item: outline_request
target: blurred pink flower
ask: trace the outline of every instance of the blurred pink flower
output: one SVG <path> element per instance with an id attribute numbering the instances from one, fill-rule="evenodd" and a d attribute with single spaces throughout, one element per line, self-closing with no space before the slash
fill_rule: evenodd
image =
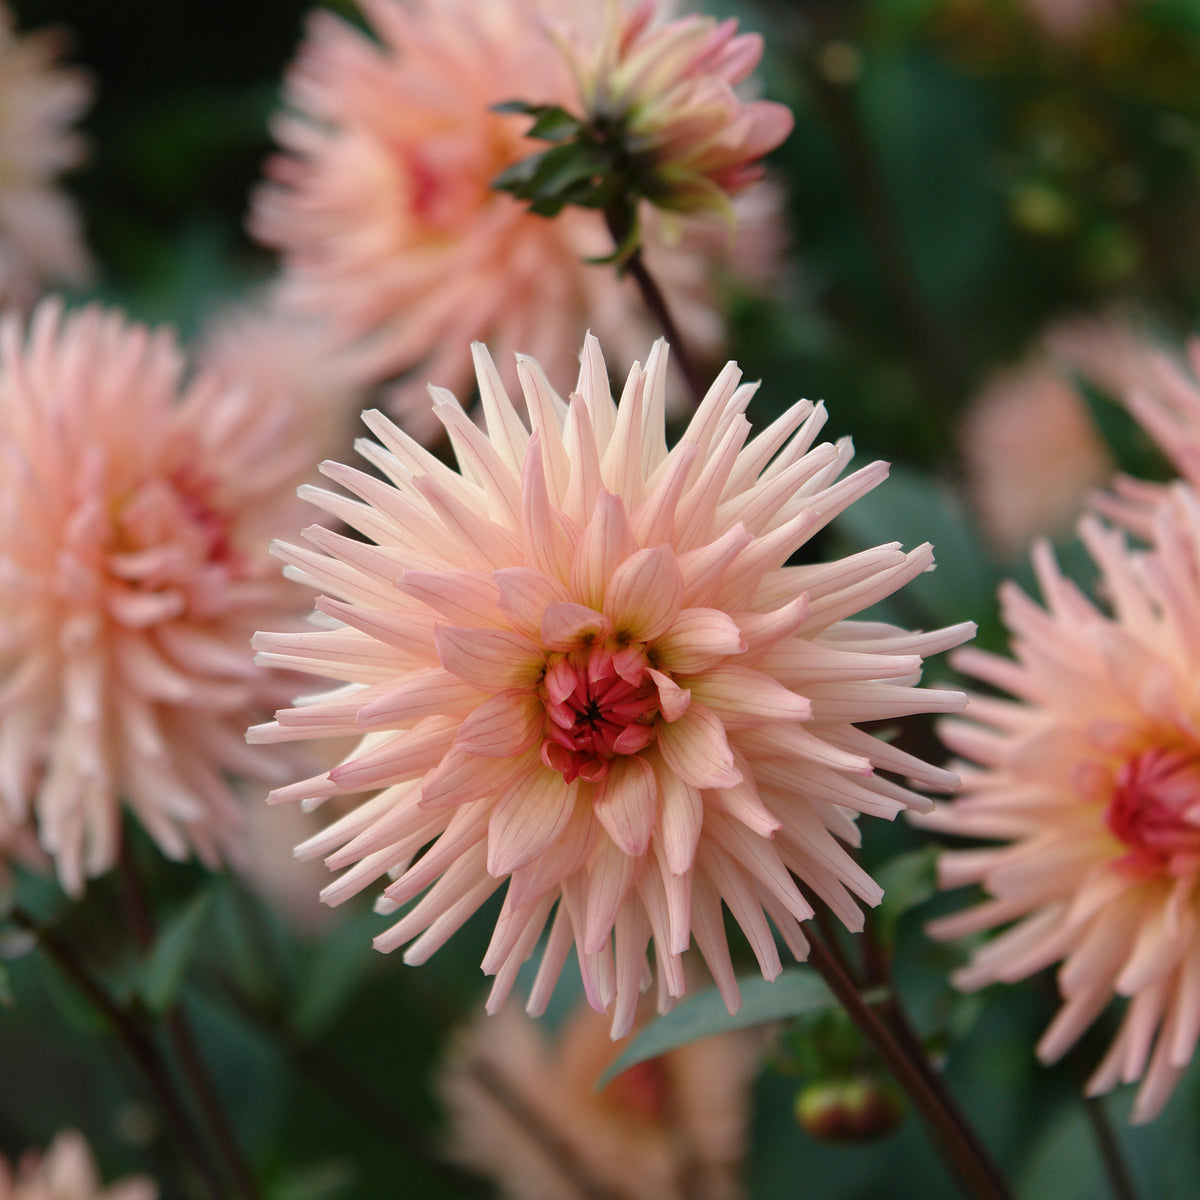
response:
<path id="1" fill-rule="evenodd" d="M 66 40 L 59 30 L 46 29 L 22 36 L 16 33 L 11 12 L 0 3 L 0 304 L 29 308 L 42 293 L 47 282 L 82 284 L 90 274 L 90 258 L 83 244 L 79 219 L 73 204 L 55 185 L 56 176 L 81 162 L 85 149 L 83 138 L 70 128 L 90 102 L 93 87 L 83 70 L 56 65 Z"/>
<path id="2" fill-rule="evenodd" d="M 813 446 L 825 412 L 802 400 L 751 442 L 744 411 L 754 391 L 731 363 L 721 372 L 679 443 L 668 452 L 664 427 L 666 348 L 660 341 L 614 405 L 597 340 L 586 340 L 577 391 L 564 403 L 530 358 L 517 365 L 534 432 L 527 432 L 483 347 L 475 350 L 487 434 L 473 425 L 448 391 L 432 392 L 461 468 L 456 474 L 376 412 L 364 418 L 380 441 L 359 448 L 392 484 L 333 463 L 322 469 L 361 500 L 310 490 L 305 494 L 371 541 L 307 530 L 313 548 L 279 547 L 294 573 L 324 592 L 316 607 L 333 626 L 317 632 L 259 634 L 260 661 L 346 682 L 250 732 L 256 743 L 366 732 L 360 748 L 332 771 L 274 791 L 273 798 L 317 805 L 330 796 L 383 790 L 299 849 L 346 872 L 323 893 L 335 905 L 386 874 L 385 913 L 427 894 L 375 942 L 385 952 L 415 939 L 404 959 L 422 963 L 507 879 L 509 886 L 483 970 L 497 976 L 488 1007 L 499 1007 L 549 922 L 549 941 L 529 1005 L 542 1011 L 574 942 L 590 1002 L 599 1010 L 615 1002 L 614 1036 L 629 1030 L 654 938 L 661 1008 L 684 991 L 682 956 L 693 935 L 731 1010 L 740 1002 L 723 927 L 722 900 L 744 930 L 767 977 L 782 969 L 768 916 L 797 958 L 808 953 L 800 923 L 812 914 L 792 872 L 853 928 L 863 920 L 855 896 L 874 905 L 881 890 L 838 843 L 856 843 L 855 811 L 885 816 L 929 802 L 878 772 L 894 772 L 943 790 L 955 779 L 857 728 L 854 723 L 959 708 L 960 692 L 917 689 L 922 657 L 970 637 L 970 625 L 922 634 L 845 618 L 889 595 L 933 563 L 928 544 L 906 554 L 894 542 L 830 564 L 784 567 L 791 553 L 887 474 L 879 462 L 836 482 L 852 452 L 848 441 Z"/>
<path id="3" fill-rule="evenodd" d="M 1007 558 L 1023 553 L 1034 536 L 1063 533 L 1072 527 L 1093 490 L 1109 480 L 1115 466 L 1076 385 L 1043 356 L 991 376 L 963 415 L 959 434 L 966 495 L 988 541 Z"/>
<path id="4" fill-rule="evenodd" d="M 511 1200 L 580 1200 L 597 1192 L 624 1200 L 734 1200 L 741 1195 L 740 1166 L 747 1147 L 751 1111 L 750 1090 L 766 1046 L 761 1030 L 737 1032 L 699 1040 L 631 1068 L 597 1092 L 596 1081 L 624 1047 L 610 1041 L 606 1020 L 583 1005 L 572 1012 L 551 1042 L 530 1019 L 513 1009 L 478 1020 L 458 1037 L 435 1083 L 449 1114 L 448 1151 L 453 1159 L 497 1181 Z"/>
<path id="5" fill-rule="evenodd" d="M 271 534 L 296 527 L 294 484 L 309 468 L 311 448 L 290 410 L 265 406 L 211 376 L 199 375 L 181 389 L 183 361 L 168 331 L 154 332 L 94 307 L 66 316 L 55 301 L 43 301 L 25 333 L 15 315 L 0 324 L 0 784 L 0 796 L 12 820 L 36 819 L 42 844 L 54 858 L 63 887 L 72 892 L 115 862 L 123 798 L 168 857 L 194 852 L 211 865 L 227 852 L 240 815 L 226 773 L 270 780 L 295 767 L 282 755 L 250 752 L 240 736 L 248 716 L 273 709 L 289 689 L 281 679 L 254 667 L 247 642 L 255 627 L 297 617 L 302 592 L 277 576 L 265 548 Z"/>
<path id="6" fill-rule="evenodd" d="M 633 280 L 618 278 L 613 267 L 583 262 L 613 252 L 601 213 L 571 208 L 550 221 L 489 184 L 500 172 L 540 147 L 523 136 L 528 117 L 492 113 L 489 106 L 512 99 L 566 104 L 573 93 L 567 65 L 548 41 L 539 18 L 547 11 L 567 15 L 571 23 L 599 24 L 584 0 L 497 0 L 482 6 L 467 0 L 361 0 L 377 41 L 328 12 L 316 12 L 285 87 L 290 110 L 274 124 L 283 151 L 267 164 L 268 181 L 255 196 L 250 223 L 254 236 L 283 254 L 283 303 L 327 322 L 357 382 L 373 384 L 401 377 L 388 403 L 403 417 L 423 409 L 426 380 L 463 392 L 473 383 L 467 343 L 484 338 L 494 347 L 510 387 L 516 382 L 508 366 L 517 350 L 537 357 L 552 379 L 573 379 L 578 365 L 575 350 L 589 326 L 630 361 L 654 334 Z M 646 258 L 684 335 L 699 353 L 716 348 L 723 330 L 710 283 L 714 264 L 739 265 L 738 249 L 688 230 L 668 249 L 652 211 L 645 220 Z M 748 223 L 747 240 L 763 241 L 758 225 L 779 225 L 777 203 Z"/>
<path id="7" fill-rule="evenodd" d="M 105 1188 L 101 1185 L 93 1157 L 85 1139 L 76 1131 L 65 1131 L 58 1134 L 44 1154 L 26 1152 L 14 1170 L 0 1156 L 0 1200 L 156 1200 L 160 1190 L 150 1180 L 140 1177 L 131 1177 Z"/>
<path id="8" fill-rule="evenodd" d="M 1002 591 L 1003 616 L 1013 636 L 1013 659 L 966 648 L 953 657 L 954 666 L 1014 698 L 972 696 L 964 718 L 943 722 L 942 739 L 964 759 L 962 795 L 918 821 L 921 825 L 964 837 L 998 840 L 998 847 L 947 852 L 939 860 L 943 887 L 981 883 L 990 898 L 931 926 L 933 935 L 948 939 L 1008 925 L 1004 932 L 976 949 L 954 982 L 968 991 L 996 982 L 1015 983 L 1055 963 L 1063 1005 L 1037 1047 L 1046 1062 L 1061 1058 L 1117 996 L 1128 1000 L 1113 1046 L 1086 1086 L 1090 1095 L 1141 1079 L 1133 1120 L 1154 1118 L 1194 1055 L 1200 1025 L 1200 740 L 1193 701 L 1200 662 L 1200 496 L 1179 484 L 1155 515 L 1152 550 L 1133 553 L 1120 535 L 1090 515 L 1079 530 L 1100 571 L 1099 590 L 1113 607 L 1111 615 L 1096 607 L 1060 572 L 1046 544 L 1035 547 L 1034 564 L 1046 607 L 1040 607 L 1010 583 Z"/>
<path id="9" fill-rule="evenodd" d="M 762 157 L 783 142 L 795 124 L 790 108 L 776 102 L 742 99 L 733 89 L 749 77 L 763 55 L 763 38 L 757 34 L 737 34 L 737 20 L 689 14 L 673 20 L 657 22 L 661 0 L 642 0 L 627 10 L 619 0 L 605 0 L 606 19 L 602 33 L 573 45 L 569 31 L 560 36 L 579 85 L 585 116 L 594 127 L 618 127 L 635 159 L 647 195 L 658 206 L 680 212 L 712 211 L 734 219 L 729 198 L 763 176 Z"/>
<path id="10" fill-rule="evenodd" d="M 1080 37 L 1099 21 L 1112 17 L 1129 4 L 1130 0 L 1025 0 L 1025 7 L 1038 22 L 1054 37 L 1070 40 Z"/>

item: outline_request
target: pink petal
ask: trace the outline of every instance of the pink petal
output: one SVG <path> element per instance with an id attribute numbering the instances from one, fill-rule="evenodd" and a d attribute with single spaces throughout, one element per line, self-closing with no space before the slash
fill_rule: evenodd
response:
<path id="1" fill-rule="evenodd" d="M 607 617 L 591 608 L 576 603 L 554 603 L 547 605 L 541 621 L 541 642 L 547 650 L 565 653 L 599 641 L 603 641 L 612 634 L 612 625 Z"/>
<path id="2" fill-rule="evenodd" d="M 523 567 L 511 567 L 496 571 L 493 576 L 499 590 L 499 607 L 508 617 L 515 628 L 532 638 L 541 638 L 543 613 L 550 604 L 568 602 L 571 598 L 563 583 L 539 571 Z"/>
<path id="3" fill-rule="evenodd" d="M 806 721 L 812 714 L 812 704 L 808 699 L 795 693 L 764 672 L 733 665 L 721 665 L 689 680 L 693 698 L 702 702 L 716 713 L 727 730 L 755 727 L 767 722 Z"/>
<path id="4" fill-rule="evenodd" d="M 499 629 L 472 629 L 444 626 L 436 630 L 436 643 L 440 661 L 445 669 L 474 686 L 487 691 L 496 691 L 509 688 L 532 688 L 539 680 L 545 668 L 545 658 L 536 642 L 520 633 Z"/>
<path id="5" fill-rule="evenodd" d="M 691 701 L 691 691 L 682 688 L 668 676 L 657 670 L 649 667 L 648 672 L 658 687 L 659 708 L 664 720 L 669 723 L 679 720 L 687 710 Z"/>
<path id="6" fill-rule="evenodd" d="M 617 846 L 627 854 L 637 856 L 645 854 L 657 817 L 657 786 L 652 766 L 641 757 L 624 755 L 613 759 L 594 806 L 596 817 Z"/>
<path id="7" fill-rule="evenodd" d="M 743 653 L 748 648 L 738 625 L 730 615 L 721 610 L 705 608 L 682 609 L 668 631 L 654 642 L 654 652 L 657 663 L 673 674 L 692 674 L 705 671 L 726 657 Z"/>
<path id="8" fill-rule="evenodd" d="M 721 722 L 710 709 L 694 701 L 678 722 L 660 724 L 657 744 L 664 763 L 684 781 L 697 788 L 728 787 L 740 782 L 741 774 L 737 769 Z"/>
<path id="9" fill-rule="evenodd" d="M 587 876 L 583 915 L 582 948 L 584 954 L 598 954 L 610 937 L 617 914 L 635 880 L 642 859 L 627 854 L 608 838 L 601 836 Z"/>
<path id="10" fill-rule="evenodd" d="M 515 756 L 530 748 L 539 740 L 544 722 L 544 708 L 536 693 L 511 689 L 493 696 L 472 712 L 462 723 L 455 744 L 458 748 L 483 757 L 502 758 Z"/>
<path id="11" fill-rule="evenodd" d="M 540 768 L 521 778 L 498 803 L 492 813 L 488 828 L 488 849 L 487 870 L 496 877 L 505 876 L 536 858 L 552 852 L 553 844 L 565 827 L 576 804 L 577 785 L 566 785 L 558 772 Z"/>
<path id="12" fill-rule="evenodd" d="M 662 850 L 669 873 L 681 875 L 692 867 L 703 824 L 703 806 L 699 790 L 681 779 L 663 763 L 656 772 L 659 805 L 660 835 Z"/>
<path id="13" fill-rule="evenodd" d="M 602 490 L 597 497 L 592 515 L 575 548 L 570 574 L 572 591 L 582 603 L 594 608 L 602 606 L 607 584 L 620 564 L 633 554 L 637 548 L 624 505 L 620 498 Z"/>
<path id="14" fill-rule="evenodd" d="M 649 642 L 666 632 L 675 620 L 682 606 L 684 590 L 683 578 L 672 550 L 665 546 L 637 551 L 617 567 L 608 583 L 604 603 L 604 613 L 611 618 L 617 636 L 632 641 Z"/>

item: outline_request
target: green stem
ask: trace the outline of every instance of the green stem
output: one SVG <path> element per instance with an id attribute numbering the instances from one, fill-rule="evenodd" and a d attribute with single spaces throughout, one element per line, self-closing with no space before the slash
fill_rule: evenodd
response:
<path id="1" fill-rule="evenodd" d="M 669 343 L 672 357 L 678 366 L 692 395 L 694 405 L 698 407 L 707 391 L 704 379 L 670 311 L 664 295 L 644 262 L 640 245 L 635 244 L 634 249 L 621 260 L 619 270 L 626 272 L 633 278 L 648 309 Z M 614 207 L 605 211 L 606 224 L 616 246 L 621 249 L 628 241 L 631 233 L 628 216 L 619 208 Z"/>
<path id="2" fill-rule="evenodd" d="M 50 959 L 104 1018 L 117 1038 L 141 1072 L 160 1105 L 168 1123 L 174 1130 L 180 1147 L 196 1169 L 215 1200 L 227 1200 L 228 1192 L 181 1098 L 152 1038 L 131 1014 L 121 1007 L 84 965 L 69 944 L 52 931 L 41 926 L 33 916 L 16 907 L 9 914 L 14 923 L 32 934 Z"/>
<path id="3" fill-rule="evenodd" d="M 819 939 L 810 935 L 809 961 L 822 977 L 859 1029 L 871 1043 L 932 1130 L 947 1160 L 967 1194 L 979 1200 L 1011 1200 L 1011 1194 L 1001 1174 L 952 1102 L 929 1082 L 932 1072 L 921 1046 L 904 1046 L 870 1005 L 865 1001 L 854 983 Z"/>

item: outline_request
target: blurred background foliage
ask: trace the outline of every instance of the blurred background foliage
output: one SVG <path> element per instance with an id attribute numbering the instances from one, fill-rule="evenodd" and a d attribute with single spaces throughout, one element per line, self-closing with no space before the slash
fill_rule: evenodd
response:
<path id="1" fill-rule="evenodd" d="M 832 433 L 853 435 L 862 461 L 881 456 L 896 464 L 892 480 L 849 512 L 821 548 L 831 554 L 890 540 L 934 542 L 941 566 L 896 599 L 894 617 L 920 627 L 974 618 L 984 644 L 1001 645 L 993 592 L 1004 575 L 1027 576 L 1020 557 L 990 547 L 963 489 L 959 417 L 993 371 L 1020 361 L 1053 319 L 1121 308 L 1177 342 L 1195 325 L 1200 297 L 1200 0 L 1133 0 L 1072 36 L 1055 35 L 1017 0 L 743 0 L 712 5 L 766 35 L 765 93 L 793 107 L 798 125 L 771 165 L 786 189 L 791 251 L 769 296 L 730 295 L 730 355 L 764 384 L 752 415 L 764 421 L 801 395 L 829 401 Z M 166 862 L 134 835 L 158 930 L 154 978 L 131 965 L 118 882 L 99 880 L 85 904 L 66 907 L 50 883 L 22 878 L 22 902 L 82 948 L 116 994 L 187 1010 L 222 1097 L 272 1200 L 489 1196 L 488 1186 L 437 1162 L 438 1115 L 428 1078 L 450 1031 L 479 1011 L 489 919 L 476 919 L 419 971 L 370 950 L 380 923 L 364 901 L 335 916 L 338 938 L 290 921 L 238 878 Z M 93 72 L 98 96 L 84 125 L 93 147 L 88 163 L 69 178 L 101 269 L 92 294 L 150 322 L 173 321 L 190 337 L 216 309 L 270 276 L 275 262 L 244 234 L 245 203 L 271 145 L 266 126 L 309 5 L 298 0 L 210 0 L 206 4 L 24 0 L 14 5 L 21 29 L 60 24 L 73 32 L 73 60 Z M 1105 1194 L 1078 1080 L 1109 1032 L 1098 1026 L 1073 1062 L 1049 1071 L 1035 1063 L 1031 1048 L 1053 1009 L 1051 983 L 957 999 L 945 979 L 964 952 L 927 942 L 920 925 L 945 904 L 929 898 L 929 865 L 912 859 L 911 885 L 888 892 L 897 977 L 920 1030 L 945 1048 L 946 1076 L 1025 1199 L 1082 1200 Z M 142 1170 L 162 1180 L 164 1200 L 196 1194 L 158 1111 L 102 1024 L 60 971 L 13 936 L 2 946 L 9 1003 L 0 1014 L 0 1150 L 11 1156 L 71 1123 L 90 1137 L 107 1177 Z M 958 1194 L 911 1112 L 891 1133 L 851 1144 L 823 1143 L 798 1128 L 792 1102 L 823 1071 L 826 1056 L 794 1049 L 836 1044 L 827 1027 L 782 1042 L 758 1087 L 747 1181 L 753 1198 L 937 1199 Z M 1152 1127 L 1121 1128 L 1126 1096 L 1109 1104 L 1143 1196 L 1200 1193 L 1199 1084 L 1194 1071 Z M 1115 460 L 1146 474 L 1165 470 L 1109 397 L 1088 393 Z M 910 828 L 864 821 L 865 859 L 874 870 L 924 843 Z M 903 733 L 932 746 L 928 728 Z"/>

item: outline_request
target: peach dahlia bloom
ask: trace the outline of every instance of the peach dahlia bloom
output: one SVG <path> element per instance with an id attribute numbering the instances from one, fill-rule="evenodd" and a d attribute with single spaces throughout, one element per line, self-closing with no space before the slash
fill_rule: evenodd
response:
<path id="1" fill-rule="evenodd" d="M 612 240 L 599 213 L 571 208 L 552 220 L 530 213 L 524 203 L 490 185 L 505 168 L 544 147 L 524 137 L 529 118 L 490 112 L 490 106 L 513 99 L 568 104 L 574 91 L 566 64 L 546 36 L 538 17 L 551 10 L 572 22 L 594 23 L 587 0 L 360 0 L 374 38 L 326 11 L 312 14 L 305 43 L 285 82 L 289 109 L 273 126 L 283 152 L 267 163 L 268 181 L 255 196 L 250 222 L 254 236 L 283 254 L 283 302 L 327 323 L 358 382 L 372 384 L 403 376 L 392 402 L 401 415 L 423 406 L 426 379 L 462 392 L 472 384 L 469 341 L 488 340 L 507 374 L 515 350 L 535 355 L 552 378 L 572 378 L 577 365 L 574 351 L 589 325 L 629 361 L 650 340 L 652 327 L 632 279 L 619 279 L 612 267 L 582 261 L 612 253 Z M 716 345 L 722 330 L 708 285 L 714 260 L 738 261 L 733 253 L 715 254 L 711 239 L 687 237 L 666 251 L 652 217 L 646 221 L 646 257 L 685 336 L 699 351 Z M 778 222 L 774 205 L 757 223 Z"/>
<path id="2" fill-rule="evenodd" d="M 790 108 L 772 101 L 742 99 L 733 88 L 749 78 L 764 53 L 762 36 L 738 32 L 736 19 L 720 20 L 692 13 L 666 22 L 657 21 L 661 0 L 643 0 L 627 10 L 619 0 L 607 0 L 605 27 L 600 37 L 575 48 L 568 34 L 562 38 L 577 78 L 585 111 L 591 123 L 604 127 L 616 124 L 645 174 L 649 198 L 664 208 L 685 212 L 711 210 L 733 216 L 729 198 L 763 176 L 762 157 L 782 143 L 795 124 Z"/>
<path id="3" fill-rule="evenodd" d="M 23 1155 L 14 1171 L 0 1155 L 0 1200 L 156 1200 L 160 1190 L 150 1180 L 140 1177 L 131 1177 L 108 1187 L 102 1187 L 93 1157 L 85 1139 L 76 1131 L 65 1131 L 58 1134 L 44 1154 L 29 1152 Z"/>
<path id="4" fill-rule="evenodd" d="M 167 856 L 181 857 L 192 851 L 211 864 L 225 853 L 240 816 L 226 773 L 271 780 L 287 769 L 283 757 L 248 752 L 240 735 L 248 717 L 275 708 L 287 689 L 280 679 L 254 667 L 247 640 L 255 627 L 296 614 L 301 591 L 278 577 L 265 548 L 269 536 L 292 527 L 294 481 L 308 468 L 310 448 L 293 427 L 290 411 L 264 407 L 209 375 L 181 384 L 184 364 L 172 338 L 93 307 L 66 316 L 53 300 L 41 303 L 25 332 L 15 315 L 0 322 L 0 799 L 14 822 L 32 819 L 69 892 L 115 862 L 123 799 Z"/>
<path id="5" fill-rule="evenodd" d="M 391 484 L 335 463 L 323 471 L 360 500 L 309 489 L 308 496 L 370 540 L 342 536 L 319 526 L 307 531 L 312 547 L 278 547 L 293 574 L 323 591 L 316 607 L 328 626 L 316 632 L 259 634 L 260 661 L 344 681 L 250 732 L 256 743 L 365 732 L 361 745 L 332 771 L 274 791 L 273 798 L 316 805 L 337 794 L 376 793 L 299 849 L 345 873 L 323 893 L 335 905 L 386 875 L 382 912 L 413 904 L 374 944 L 385 951 L 411 942 L 404 960 L 422 963 L 497 889 L 509 885 L 483 970 L 496 976 L 488 1007 L 500 1006 L 547 927 L 549 935 L 529 1009 L 542 1011 L 573 943 L 589 1000 L 599 1010 L 614 1004 L 614 1037 L 629 1030 L 653 937 L 662 1008 L 684 991 L 682 955 L 694 937 L 731 1009 L 740 1002 L 722 920 L 722 900 L 744 930 L 767 977 L 781 969 L 768 917 L 797 958 L 808 952 L 801 924 L 812 912 L 792 873 L 854 928 L 862 922 L 856 899 L 876 904 L 881 890 L 838 843 L 856 843 L 855 812 L 886 816 L 928 803 L 883 773 L 946 789 L 954 778 L 859 730 L 854 723 L 961 707 L 959 692 L 915 689 L 923 656 L 964 640 L 969 625 L 923 634 L 846 619 L 932 566 L 931 549 L 885 545 L 834 563 L 786 567 L 788 558 L 835 515 L 884 478 L 887 464 L 874 463 L 839 481 L 850 443 L 814 445 L 825 412 L 801 401 L 751 442 L 744 410 L 754 392 L 731 363 L 721 372 L 679 443 L 668 452 L 664 430 L 666 345 L 660 341 L 614 405 L 597 340 L 585 341 L 577 391 L 564 403 L 530 358 L 517 365 L 533 431 L 524 426 L 484 348 L 474 349 L 487 432 L 478 430 L 448 391 L 431 389 L 462 473 L 445 466 L 376 412 L 364 418 L 378 440 L 359 447 Z"/>
<path id="6" fill-rule="evenodd" d="M 511 1200 L 584 1200 L 598 1194 L 618 1200 L 735 1200 L 742 1195 L 740 1166 L 747 1147 L 751 1112 L 750 1091 L 766 1048 L 762 1030 L 745 1030 L 697 1040 L 628 1069 L 597 1092 L 596 1081 L 624 1047 L 611 1041 L 605 1019 L 584 1005 L 576 1006 L 552 1037 L 515 1008 L 476 1021 L 459 1035 L 435 1082 L 448 1112 L 448 1148 L 451 1158 L 496 1180 Z"/>
<path id="7" fill-rule="evenodd" d="M 88 76 L 79 69 L 61 67 L 57 62 L 65 41 L 58 30 L 41 30 L 24 36 L 16 33 L 11 12 L 0 2 L 0 304 L 29 308 L 41 294 L 47 282 L 78 284 L 87 280 L 91 261 L 82 241 L 80 222 L 73 204 L 55 185 L 56 176 L 83 160 L 84 139 L 70 128 L 90 102 L 92 89 Z"/>
<path id="8" fill-rule="evenodd" d="M 1038 1056 L 1048 1063 L 1061 1057 L 1118 996 L 1126 1003 L 1111 1049 L 1086 1086 L 1090 1095 L 1141 1079 L 1132 1119 L 1146 1122 L 1158 1113 L 1193 1056 L 1200 1031 L 1200 735 L 1194 698 L 1200 665 L 1200 496 L 1180 484 L 1154 517 L 1152 548 L 1135 554 L 1121 535 L 1092 516 L 1080 523 L 1081 535 L 1100 571 L 1100 586 L 1112 613 L 1097 607 L 1061 575 L 1045 543 L 1033 555 L 1045 609 L 1009 583 L 1002 591 L 1003 615 L 1013 636 L 1012 659 L 972 649 L 957 651 L 953 665 L 1013 698 L 973 696 L 963 718 L 944 722 L 943 740 L 965 760 L 961 796 L 918 821 L 924 826 L 1001 845 L 944 853 L 939 862 L 943 887 L 982 884 L 987 900 L 931 926 L 934 936 L 950 938 L 1008 926 L 978 949 L 954 981 L 969 991 L 996 982 L 1014 983 L 1056 963 L 1062 1007 L 1037 1046 Z"/>

